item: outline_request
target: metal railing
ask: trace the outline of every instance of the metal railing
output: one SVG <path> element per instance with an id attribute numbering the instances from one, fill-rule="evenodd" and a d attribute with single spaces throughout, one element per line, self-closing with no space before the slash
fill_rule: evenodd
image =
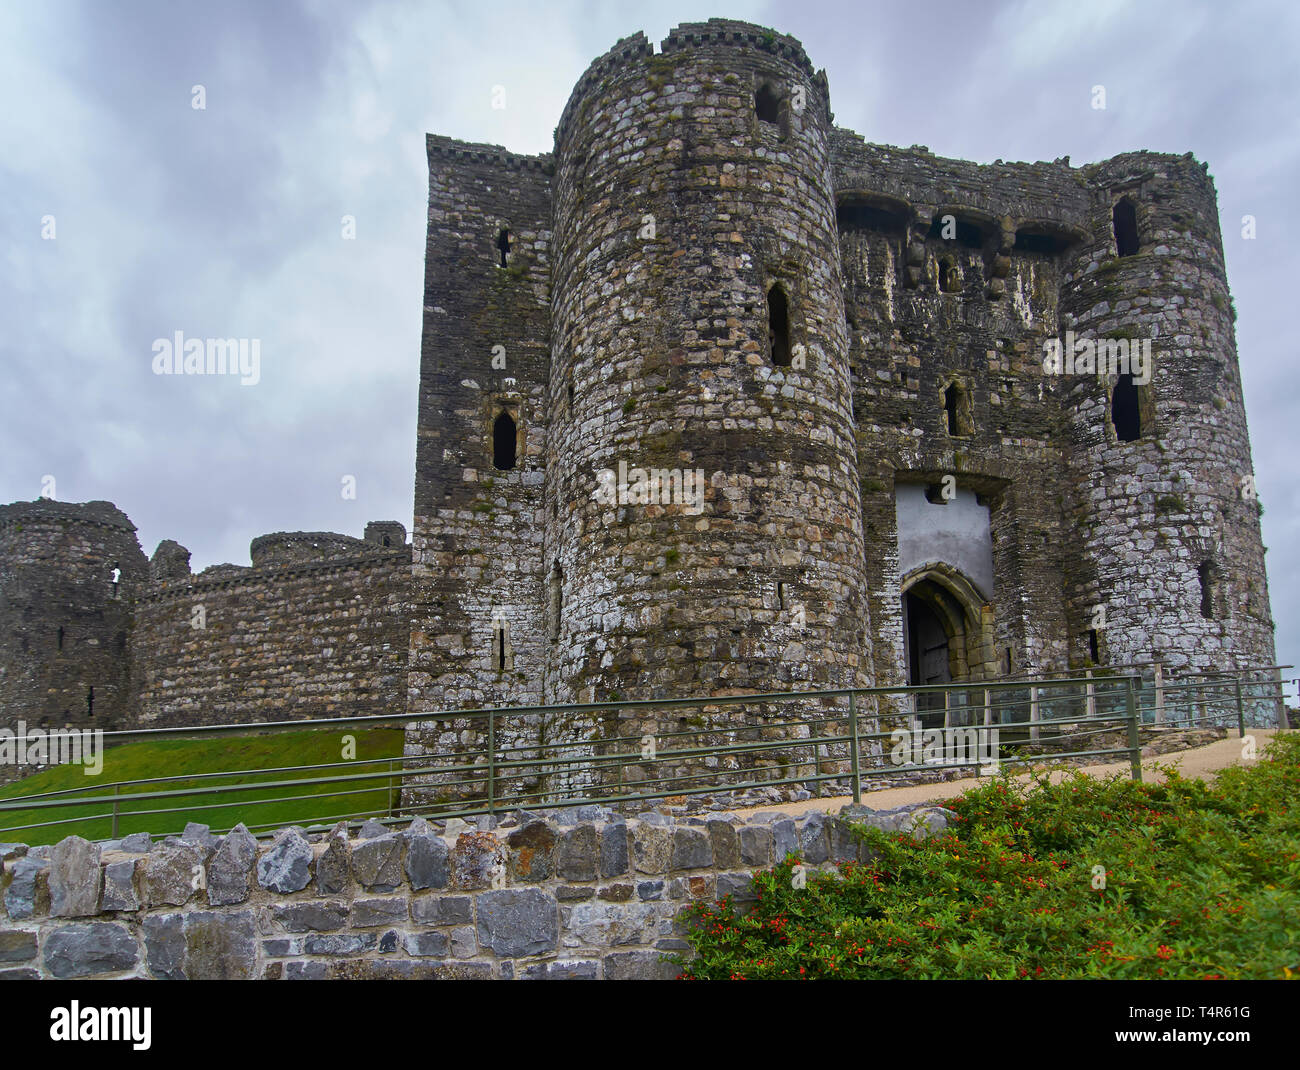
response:
<path id="1" fill-rule="evenodd" d="M 1141 780 L 1141 733 L 1230 723 L 1244 736 L 1247 726 L 1270 723 L 1282 686 L 1267 669 L 1166 681 L 1088 672 L 1081 676 L 906 687 L 883 687 L 463 710 L 371 717 L 105 732 L 107 743 L 306 731 L 354 735 L 358 730 L 405 725 L 407 742 L 424 737 L 426 753 L 133 779 L 0 799 L 0 839 L 20 832 L 117 838 L 128 830 L 160 834 L 183 823 L 178 815 L 229 828 L 240 821 L 256 833 L 289 824 L 320 825 L 370 818 L 397 824 L 417 816 L 462 818 L 528 808 L 593 804 L 624 807 L 690 795 L 716 795 L 720 805 L 770 800 L 770 789 L 797 789 L 860 799 L 867 789 L 973 772 L 977 775 L 1052 761 L 1127 761 L 1132 777 Z"/>

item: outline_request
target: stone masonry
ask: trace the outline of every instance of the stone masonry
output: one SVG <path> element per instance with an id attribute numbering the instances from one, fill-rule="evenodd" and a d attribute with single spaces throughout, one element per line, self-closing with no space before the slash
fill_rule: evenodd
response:
<path id="1" fill-rule="evenodd" d="M 191 824 L 182 836 L 152 843 L 142 834 L 100 846 L 73 836 L 48 849 L 1 844 L 0 980 L 49 978 L 260 979 L 664 979 L 677 974 L 664 955 L 689 950 L 678 915 L 689 902 L 731 896 L 738 905 L 751 900 L 750 875 L 795 853 L 812 869 L 870 860 L 866 847 L 850 830 L 850 820 L 920 837 L 946 829 L 949 812 L 934 806 L 875 812 L 857 806 L 834 818 L 818 812 L 795 819 L 776 811 L 743 820 L 732 814 L 704 814 L 677 820 L 657 812 L 628 820 L 593 805 L 551 816 L 520 811 L 502 821 L 427 823 L 420 819 L 401 831 L 370 821 L 352 838 L 342 824 L 326 835 L 288 828 L 261 844 L 241 826 L 220 839 Z"/>

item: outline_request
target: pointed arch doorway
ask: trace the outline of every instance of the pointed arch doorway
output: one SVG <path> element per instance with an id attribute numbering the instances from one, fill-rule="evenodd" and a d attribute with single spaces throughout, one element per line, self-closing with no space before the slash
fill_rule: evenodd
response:
<path id="1" fill-rule="evenodd" d="M 908 684 L 913 686 L 954 683 L 984 679 L 991 675 L 993 642 L 993 609 L 979 589 L 959 570 L 940 563 L 930 563 L 909 572 L 900 583 L 904 642 L 904 667 Z M 942 721 L 944 698 L 942 693 L 917 696 L 917 711 L 925 722 Z"/>

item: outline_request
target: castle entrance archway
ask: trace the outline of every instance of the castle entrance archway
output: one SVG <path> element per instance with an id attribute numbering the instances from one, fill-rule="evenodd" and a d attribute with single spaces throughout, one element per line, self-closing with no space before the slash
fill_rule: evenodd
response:
<path id="1" fill-rule="evenodd" d="M 982 679 L 992 647 L 992 610 L 976 586 L 958 570 L 941 563 L 930 563 L 914 570 L 902 578 L 901 593 L 906 677 L 909 685 L 931 685 Z M 942 692 L 918 696 L 916 707 L 924 722 L 942 721 L 945 704 Z M 949 704 L 960 708 L 966 703 L 961 695 L 954 693 Z"/>

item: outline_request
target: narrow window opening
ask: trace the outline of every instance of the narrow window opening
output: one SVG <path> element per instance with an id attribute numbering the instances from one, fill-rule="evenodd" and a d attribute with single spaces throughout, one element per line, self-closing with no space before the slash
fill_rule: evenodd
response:
<path id="1" fill-rule="evenodd" d="M 387 548 L 390 547 L 390 536 L 383 536 L 382 545 Z"/>
<path id="2" fill-rule="evenodd" d="M 1139 241 L 1135 206 L 1126 197 L 1116 203 L 1113 210 L 1113 225 L 1117 256 L 1124 257 L 1135 255 L 1139 249 Z"/>
<path id="3" fill-rule="evenodd" d="M 510 232 L 508 228 L 502 228 L 499 232 L 496 243 L 496 247 L 499 253 L 499 267 L 505 268 L 509 265 L 507 259 L 509 254 L 511 241 Z"/>
<path id="4" fill-rule="evenodd" d="M 1217 584 L 1217 570 L 1212 562 L 1204 561 L 1198 568 L 1198 577 L 1201 589 L 1200 610 L 1201 616 L 1206 619 L 1214 619 L 1215 588 Z"/>
<path id="5" fill-rule="evenodd" d="M 966 436 L 972 434 L 972 424 L 967 395 L 963 386 L 957 382 L 951 382 L 945 387 L 943 396 L 946 428 L 949 435 L 956 436 Z"/>
<path id="6" fill-rule="evenodd" d="M 62 651 L 64 647 L 65 629 L 60 625 L 57 632 L 57 646 L 58 650 Z"/>
<path id="7" fill-rule="evenodd" d="M 509 640 L 509 622 L 504 617 L 495 616 L 493 622 L 491 665 L 493 670 L 499 672 L 504 671 L 510 667 L 511 657 L 511 652 Z"/>
<path id="8" fill-rule="evenodd" d="M 772 362 L 774 366 L 791 366 L 788 300 L 779 282 L 770 288 L 767 297 L 769 324 L 769 338 Z"/>
<path id="9" fill-rule="evenodd" d="M 951 258 L 944 257 L 939 260 L 938 268 L 940 288 L 942 292 L 951 293 L 958 293 L 962 290 L 960 273 Z"/>
<path id="10" fill-rule="evenodd" d="M 1010 675 L 1012 670 L 1012 648 L 1007 646 L 1004 652 L 1004 660 L 1003 675 Z"/>
<path id="11" fill-rule="evenodd" d="M 552 569 L 549 580 L 548 630 L 552 643 L 558 639 L 562 602 L 562 571 L 557 561 Z"/>
<path id="12" fill-rule="evenodd" d="M 775 92 L 770 85 L 765 83 L 757 91 L 755 95 L 755 108 L 758 119 L 763 122 L 775 125 L 779 122 L 779 110 L 780 102 Z"/>
<path id="13" fill-rule="evenodd" d="M 1118 441 L 1135 441 L 1141 437 L 1141 419 L 1139 394 L 1131 373 L 1121 373 L 1118 377 L 1112 393 L 1111 418 Z"/>
<path id="14" fill-rule="evenodd" d="M 778 582 L 777 587 L 777 593 L 779 609 L 783 612 L 786 607 L 785 603 L 784 588 L 783 582 Z"/>
<path id="15" fill-rule="evenodd" d="M 1088 633 L 1089 653 L 1090 659 L 1094 665 L 1100 664 L 1099 643 L 1097 629 L 1089 629 Z"/>
<path id="16" fill-rule="evenodd" d="M 494 467 L 500 470 L 510 470 L 516 466 L 517 428 L 514 420 L 508 413 L 502 412 L 497 417 L 493 427 Z"/>

